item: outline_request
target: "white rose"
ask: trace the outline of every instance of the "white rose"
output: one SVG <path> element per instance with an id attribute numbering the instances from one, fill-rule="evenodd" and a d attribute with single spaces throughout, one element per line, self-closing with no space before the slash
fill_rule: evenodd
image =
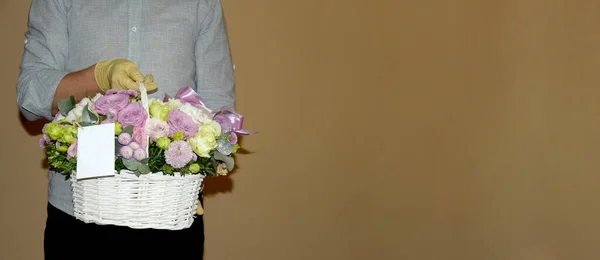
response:
<path id="1" fill-rule="evenodd" d="M 185 103 L 180 106 L 179 109 L 186 114 L 192 118 L 194 122 L 198 125 L 201 125 L 206 121 L 211 119 L 211 111 L 207 109 L 199 108 L 195 107 L 189 103 Z"/>
<path id="2" fill-rule="evenodd" d="M 58 122 L 63 119 L 65 118 L 59 111 L 55 116 L 53 120 L 51 121 L 54 122 Z"/>
<path id="3" fill-rule="evenodd" d="M 91 103 L 91 102 L 88 98 L 84 98 L 70 111 L 69 112 L 65 118 L 68 122 L 72 123 L 75 121 L 79 121 L 83 118 L 82 117 L 83 110 L 85 106 Z"/>
<path id="4" fill-rule="evenodd" d="M 97 93 L 92 99 L 91 101 L 94 102 L 98 100 L 99 98 L 103 96 L 101 93 Z"/>
<path id="5" fill-rule="evenodd" d="M 170 98 L 167 103 L 168 105 L 174 109 L 176 109 L 180 108 L 181 104 L 181 102 L 180 101 L 176 99 Z"/>

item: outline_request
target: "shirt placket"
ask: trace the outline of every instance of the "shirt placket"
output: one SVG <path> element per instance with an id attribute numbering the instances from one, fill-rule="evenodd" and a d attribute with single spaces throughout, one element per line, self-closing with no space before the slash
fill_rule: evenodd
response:
<path id="1" fill-rule="evenodd" d="M 128 35 L 129 39 L 128 44 L 128 56 L 127 58 L 135 63 L 140 63 L 140 33 L 141 27 L 142 5 L 142 0 L 132 0 L 128 1 L 129 6 L 129 18 Z"/>

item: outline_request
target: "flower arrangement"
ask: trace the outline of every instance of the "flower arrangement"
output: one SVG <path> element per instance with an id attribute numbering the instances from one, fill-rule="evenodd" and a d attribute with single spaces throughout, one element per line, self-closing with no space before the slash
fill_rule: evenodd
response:
<path id="1" fill-rule="evenodd" d="M 242 128 L 243 117 L 231 108 L 224 107 L 217 111 L 213 111 L 206 107 L 199 96 L 189 87 L 181 89 L 174 98 L 166 96 L 163 100 L 155 99 L 146 100 L 145 107 L 138 92 L 133 90 L 121 91 L 110 90 L 103 94 L 98 94 L 93 97 L 86 97 L 78 102 L 72 97 L 58 102 L 59 112 L 52 121 L 44 125 L 40 146 L 44 148 L 50 169 L 64 174 L 67 179 L 77 168 L 77 134 L 79 128 L 89 126 L 108 123 L 115 123 L 115 169 L 118 174 L 123 170 L 128 170 L 138 175 L 152 173 L 161 173 L 165 175 L 185 174 L 200 174 L 207 176 L 226 175 L 234 168 L 234 154 L 239 150 L 238 135 L 249 135 L 248 131 Z"/>

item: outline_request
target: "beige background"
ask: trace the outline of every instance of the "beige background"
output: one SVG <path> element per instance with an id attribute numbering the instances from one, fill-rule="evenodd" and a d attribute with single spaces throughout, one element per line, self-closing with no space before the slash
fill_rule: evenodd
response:
<path id="1" fill-rule="evenodd" d="M 210 180 L 206 205 L 206 259 L 252 259 L 271 260 L 320 259 L 406 259 L 567 260 L 600 258 L 600 207 L 598 202 L 600 181 L 600 73 L 600 4 L 596 1 L 552 1 L 530 0 L 485 1 L 315 0 L 291 1 L 269 0 L 224 0 L 237 74 L 238 110 L 246 116 L 245 126 L 261 133 L 243 140 L 248 153 L 238 156 L 240 168 L 228 178 Z M 15 102 L 15 88 L 30 0 L 0 0 L 1 47 L 0 76 L 4 91 L 1 97 L 2 139 L 0 197 L 0 259 L 42 259 L 42 237 L 45 217 L 46 179 L 41 164 L 43 153 L 38 147 L 40 123 L 22 125 Z"/>

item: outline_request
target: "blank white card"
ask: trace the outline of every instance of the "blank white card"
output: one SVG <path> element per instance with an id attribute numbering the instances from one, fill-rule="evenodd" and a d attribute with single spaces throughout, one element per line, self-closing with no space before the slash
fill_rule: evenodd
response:
<path id="1" fill-rule="evenodd" d="M 78 129 L 77 160 L 77 168 L 76 179 L 110 176 L 115 176 L 115 127 L 114 123 L 104 124 L 84 127 Z"/>

